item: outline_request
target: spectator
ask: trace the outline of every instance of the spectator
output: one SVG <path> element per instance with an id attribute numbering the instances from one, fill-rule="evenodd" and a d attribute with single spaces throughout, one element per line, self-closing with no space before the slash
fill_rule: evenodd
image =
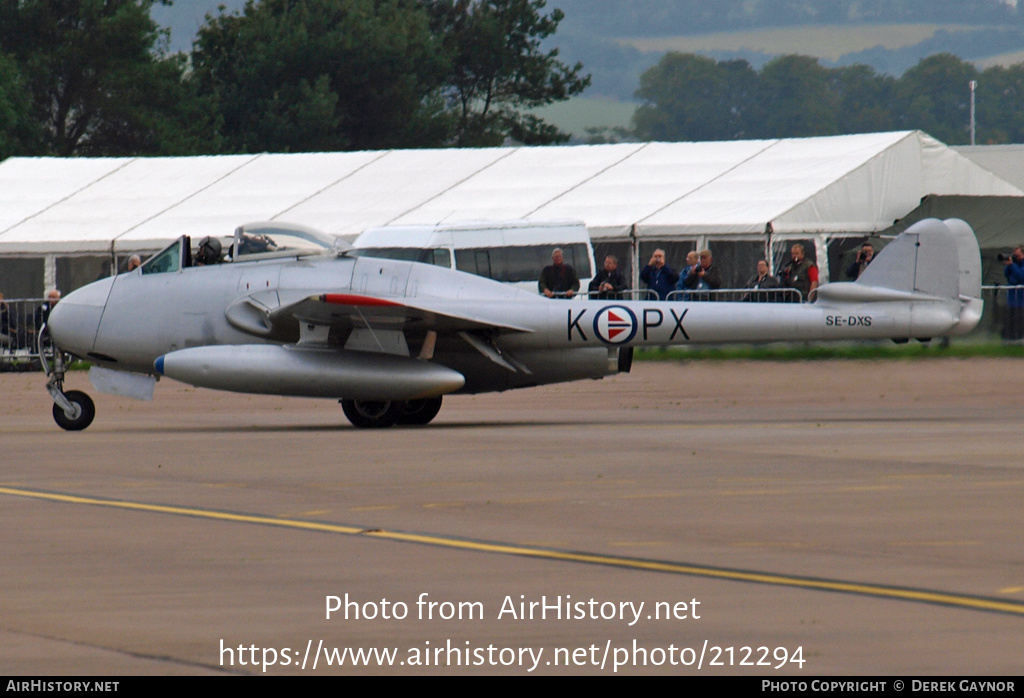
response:
<path id="1" fill-rule="evenodd" d="M 1024 288 L 1012 288 L 1007 291 L 1007 303 L 1005 320 L 1002 332 L 1002 339 L 1012 341 L 1024 339 Z M 1017 246 L 1009 257 L 1000 256 L 1004 266 L 1004 274 L 1009 286 L 1024 286 L 1024 246 Z"/>
<path id="2" fill-rule="evenodd" d="M 604 267 L 594 278 L 589 285 L 589 290 L 593 297 L 600 299 L 621 299 L 622 293 L 628 285 L 622 274 L 618 269 L 618 258 L 609 254 L 604 261 Z"/>
<path id="3" fill-rule="evenodd" d="M 4 294 L 0 293 L 0 347 L 7 349 L 14 349 L 16 342 L 15 336 L 16 332 L 16 327 L 10 315 L 10 309 L 5 300 Z"/>
<path id="4" fill-rule="evenodd" d="M 685 281 L 693 267 L 699 260 L 699 253 L 695 250 L 688 252 L 686 259 L 686 265 L 680 273 L 680 277 L 676 285 L 676 291 L 686 291 Z M 685 293 L 681 297 L 682 301 L 689 299 L 689 294 Z"/>
<path id="5" fill-rule="evenodd" d="M 806 259 L 804 249 L 801 244 L 794 244 L 791 249 L 791 260 L 783 269 L 779 277 L 781 287 L 797 289 L 801 294 L 803 302 L 811 301 L 819 283 L 819 276 L 817 267 L 813 263 Z"/>
<path id="6" fill-rule="evenodd" d="M 61 296 L 60 290 L 50 289 L 46 294 L 46 300 L 36 311 L 34 316 L 35 326 L 36 333 L 47 320 L 52 309 L 58 302 Z"/>
<path id="7" fill-rule="evenodd" d="M 857 280 L 873 259 L 874 251 L 872 244 L 866 241 L 862 246 L 857 258 L 846 270 L 846 277 Z"/>
<path id="8" fill-rule="evenodd" d="M 718 269 L 714 266 L 710 250 L 704 250 L 699 253 L 699 262 L 691 267 L 690 271 L 685 280 L 684 286 L 692 291 L 703 290 L 718 290 L 723 286 Z M 693 295 L 693 300 L 711 300 L 711 294 Z"/>
<path id="9" fill-rule="evenodd" d="M 779 280 L 770 274 L 767 262 L 763 259 L 758 261 L 756 266 L 757 270 L 755 274 L 747 282 L 745 288 L 763 292 L 758 293 L 752 292 L 745 295 L 742 300 L 756 302 L 768 302 L 777 300 L 770 291 L 779 287 Z"/>
<path id="10" fill-rule="evenodd" d="M 665 253 L 663 249 L 656 249 L 649 262 L 640 273 L 640 279 L 647 284 L 648 288 L 656 293 L 659 300 L 665 300 L 668 295 L 674 288 L 680 276 L 666 264 Z"/>
<path id="11" fill-rule="evenodd" d="M 552 264 L 543 268 L 538 283 L 539 291 L 548 298 L 560 297 L 565 298 L 570 298 L 580 289 L 580 282 L 572 266 L 564 263 L 563 252 L 559 247 L 552 252 Z"/>

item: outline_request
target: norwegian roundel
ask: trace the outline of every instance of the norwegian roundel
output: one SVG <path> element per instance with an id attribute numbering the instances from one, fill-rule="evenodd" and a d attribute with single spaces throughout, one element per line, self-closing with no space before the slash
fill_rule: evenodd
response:
<path id="1" fill-rule="evenodd" d="M 600 340 L 609 344 L 623 344 L 633 339 L 637 332 L 638 324 L 636 317 L 632 311 L 624 306 L 606 306 L 596 313 L 593 325 L 594 331 Z"/>

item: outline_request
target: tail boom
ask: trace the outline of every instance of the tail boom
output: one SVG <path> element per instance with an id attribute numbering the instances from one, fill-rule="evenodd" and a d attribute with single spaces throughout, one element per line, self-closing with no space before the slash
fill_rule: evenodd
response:
<path id="1" fill-rule="evenodd" d="M 618 301 L 548 302 L 541 312 L 545 314 L 544 330 L 527 335 L 504 335 L 502 345 L 511 349 L 544 343 L 549 347 L 594 345 L 625 346 L 744 342 L 930 338 L 966 334 L 978 324 L 983 306 L 980 296 L 980 255 L 974 233 L 964 221 L 928 219 L 915 224 L 885 247 L 857 281 L 821 285 L 813 303 L 794 304 L 786 303 Z M 508 310 L 508 321 L 536 327 L 539 305 L 526 304 Z"/>

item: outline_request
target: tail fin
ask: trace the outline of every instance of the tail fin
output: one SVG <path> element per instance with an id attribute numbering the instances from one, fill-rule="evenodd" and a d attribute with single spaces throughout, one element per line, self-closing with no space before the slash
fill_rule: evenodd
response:
<path id="1" fill-rule="evenodd" d="M 959 219 L 926 219 L 914 224 L 886 246 L 874 259 L 857 281 L 826 284 L 818 289 L 818 299 L 828 302 L 936 301 L 953 300 L 961 302 L 960 322 L 950 334 L 962 335 L 973 329 L 980 319 L 983 307 L 981 296 L 981 263 L 979 247 L 974 232 L 967 223 Z"/>
<path id="2" fill-rule="evenodd" d="M 948 219 L 944 222 L 956 238 L 960 262 L 959 279 L 960 299 L 964 304 L 961 312 L 959 326 L 950 334 L 962 335 L 971 331 L 980 321 L 983 311 L 983 302 L 981 298 L 982 275 L 980 251 L 976 236 L 970 226 L 962 219 Z"/>
<path id="3" fill-rule="evenodd" d="M 960 292 L 960 298 L 981 299 L 982 276 L 980 251 L 975 233 L 967 223 L 960 219 L 948 219 L 943 222 L 955 236 L 958 248 L 960 264 L 959 274 Z"/>
<path id="4" fill-rule="evenodd" d="M 975 235 L 968 224 L 958 219 L 945 220 L 925 219 L 913 225 L 883 249 L 857 280 L 856 284 L 942 298 L 980 298 L 981 274 L 980 254 Z"/>

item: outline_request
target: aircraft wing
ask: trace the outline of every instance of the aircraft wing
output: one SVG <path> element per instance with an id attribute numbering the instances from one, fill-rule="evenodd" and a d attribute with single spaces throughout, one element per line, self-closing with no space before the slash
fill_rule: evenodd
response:
<path id="1" fill-rule="evenodd" d="M 433 330 L 439 332 L 457 332 L 487 330 L 505 332 L 532 332 L 532 329 L 503 323 L 482 313 L 462 307 L 456 309 L 445 307 L 443 302 L 435 302 L 404 299 L 400 300 L 348 293 L 327 293 L 304 296 L 295 300 L 282 299 L 277 290 L 263 294 L 252 294 L 231 305 L 226 312 L 229 322 L 238 329 L 258 336 L 273 337 L 294 333 L 295 328 L 301 324 L 325 326 L 340 330 L 362 328 L 403 330 L 408 329 Z"/>

